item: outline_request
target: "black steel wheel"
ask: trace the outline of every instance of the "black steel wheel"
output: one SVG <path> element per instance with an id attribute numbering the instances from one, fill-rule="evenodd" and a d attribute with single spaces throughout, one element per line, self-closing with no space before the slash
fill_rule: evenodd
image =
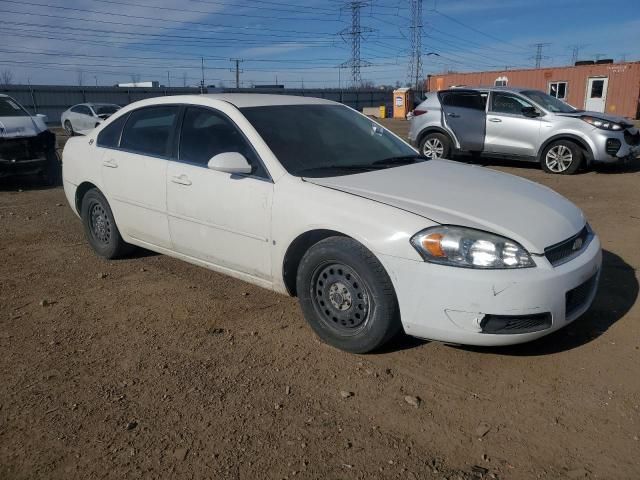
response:
<path id="1" fill-rule="evenodd" d="M 383 267 L 375 256 L 359 242 L 347 237 L 330 237 L 313 245 L 304 255 L 298 268 L 296 289 L 305 318 L 317 335 L 325 342 L 337 348 L 354 353 L 364 353 L 377 349 L 394 336 L 400 328 L 399 308 L 391 280 Z"/>
<path id="2" fill-rule="evenodd" d="M 81 216 L 83 221 L 85 234 L 90 245 L 97 254 L 105 258 L 110 259 L 118 258 L 127 254 L 131 251 L 133 247 L 125 242 L 122 238 L 118 229 L 112 212 L 107 200 L 101 192 L 96 189 L 91 189 L 84 196 L 81 203 Z"/>

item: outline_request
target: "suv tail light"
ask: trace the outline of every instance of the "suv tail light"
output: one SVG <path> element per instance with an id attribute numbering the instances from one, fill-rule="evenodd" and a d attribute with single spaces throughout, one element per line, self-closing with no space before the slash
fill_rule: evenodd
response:
<path id="1" fill-rule="evenodd" d="M 413 111 L 413 115 L 416 116 L 420 116 L 420 115 L 428 113 L 428 111 L 426 110 L 422 110 L 416 109 Z"/>

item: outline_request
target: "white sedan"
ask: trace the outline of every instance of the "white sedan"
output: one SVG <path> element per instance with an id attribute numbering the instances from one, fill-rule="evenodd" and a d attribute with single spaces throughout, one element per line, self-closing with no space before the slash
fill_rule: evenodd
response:
<path id="1" fill-rule="evenodd" d="M 368 352 L 382 345 L 403 328 L 408 335 L 458 344 L 503 345 L 531 341 L 565 326 L 588 310 L 597 290 L 601 261 L 600 241 L 576 206 L 548 188 L 508 174 L 443 160 L 426 160 L 400 138 L 367 117 L 343 105 L 320 99 L 273 95 L 227 94 L 154 98 L 128 105 L 85 137 L 69 140 L 63 154 L 64 189 L 70 205 L 82 220 L 88 241 L 97 254 L 109 259 L 128 254 L 132 245 L 170 255 L 281 293 L 298 296 L 306 320 L 323 341 L 350 352 Z"/>
<path id="2" fill-rule="evenodd" d="M 61 115 L 61 124 L 69 136 L 73 136 L 77 133 L 81 134 L 85 134 L 96 127 L 121 108 L 119 105 L 102 103 L 84 103 L 75 105 L 64 111 Z"/>

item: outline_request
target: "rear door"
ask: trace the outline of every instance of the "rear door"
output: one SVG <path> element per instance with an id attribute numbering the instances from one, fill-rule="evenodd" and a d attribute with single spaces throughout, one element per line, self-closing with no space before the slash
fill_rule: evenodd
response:
<path id="1" fill-rule="evenodd" d="M 484 147 L 486 120 L 486 105 L 487 93 L 473 90 L 449 90 L 443 91 L 438 94 L 442 107 L 442 123 L 450 129 L 455 135 L 460 145 L 460 149 L 466 151 L 482 151 Z"/>
<path id="2" fill-rule="evenodd" d="M 168 249 L 172 248 L 166 209 L 166 175 L 178 118 L 180 107 L 173 105 L 161 105 L 137 109 L 128 114 L 117 148 L 106 148 L 103 156 L 102 175 L 104 192 L 109 201 L 119 228 L 131 237 L 148 244 Z M 98 146 L 102 146 L 100 137 L 104 131 L 98 137 Z"/>

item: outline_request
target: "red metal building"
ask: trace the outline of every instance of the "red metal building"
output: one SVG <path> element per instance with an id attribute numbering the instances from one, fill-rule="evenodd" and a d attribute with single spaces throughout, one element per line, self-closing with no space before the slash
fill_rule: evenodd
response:
<path id="1" fill-rule="evenodd" d="M 544 91 L 580 109 L 604 112 L 631 118 L 640 118 L 640 62 L 624 62 L 622 63 L 603 63 L 561 67 L 464 73 L 453 73 L 430 75 L 427 81 L 429 91 L 446 89 L 452 86 L 491 86 L 498 85 L 530 88 Z"/>

